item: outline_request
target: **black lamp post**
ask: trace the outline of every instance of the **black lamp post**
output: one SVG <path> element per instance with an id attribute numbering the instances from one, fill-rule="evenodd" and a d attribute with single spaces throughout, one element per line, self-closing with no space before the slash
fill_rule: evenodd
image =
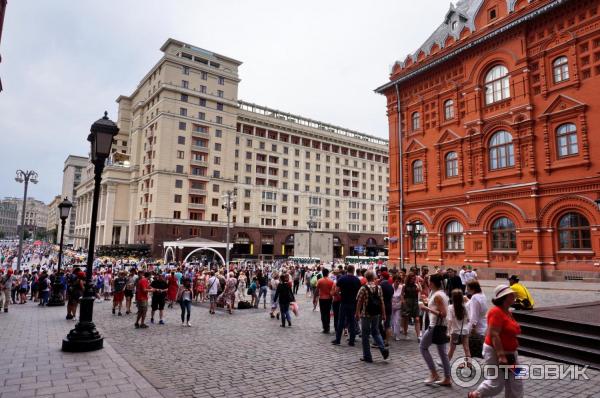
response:
<path id="1" fill-rule="evenodd" d="M 60 282 L 60 277 L 62 260 L 63 250 L 63 240 L 66 220 L 68 217 L 71 209 L 73 205 L 67 198 L 63 198 L 65 199 L 58 205 L 59 211 L 59 216 L 61 220 L 61 231 L 57 270 L 54 276 L 54 282 L 53 286 L 52 295 L 48 303 L 48 306 L 62 306 L 65 304 L 61 294 L 62 286 Z"/>
<path id="2" fill-rule="evenodd" d="M 414 255 L 414 263 L 415 271 L 417 268 L 417 251 L 416 242 L 418 238 L 422 232 L 423 224 L 419 221 L 414 221 L 406 223 L 406 228 L 409 235 L 411 236 Z"/>
<path id="3" fill-rule="evenodd" d="M 38 175 L 36 171 L 30 170 L 25 171 L 18 169 L 16 173 L 15 181 L 19 183 L 24 183 L 24 194 L 22 206 L 21 223 L 21 229 L 19 233 L 19 244 L 18 249 L 17 268 L 18 272 L 21 268 L 23 239 L 25 231 L 25 218 L 27 198 L 28 186 L 29 182 L 37 185 L 38 179 Z"/>
<path id="4" fill-rule="evenodd" d="M 87 262 L 85 288 L 83 296 L 80 301 L 80 316 L 79 321 L 62 342 L 62 350 L 70 352 L 86 352 L 101 349 L 103 345 L 103 339 L 96 329 L 92 319 L 93 315 L 94 289 L 92 282 L 92 274 L 98 207 L 101 177 L 106 161 L 110 154 L 113 140 L 120 130 L 115 123 L 110 120 L 105 112 L 104 117 L 96 121 L 91 127 L 88 139 L 91 144 L 91 161 L 94 165 L 94 187 L 90 231 Z"/>

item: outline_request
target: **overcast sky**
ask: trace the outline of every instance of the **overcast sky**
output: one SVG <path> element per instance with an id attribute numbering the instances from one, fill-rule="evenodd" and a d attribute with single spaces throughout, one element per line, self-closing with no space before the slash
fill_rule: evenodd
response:
<path id="1" fill-rule="evenodd" d="M 130 95 L 144 75 L 161 56 L 160 46 L 170 37 L 243 61 L 240 71 L 239 98 L 248 101 L 386 138 L 388 134 L 386 117 L 385 98 L 373 92 L 374 88 L 387 81 L 391 65 L 417 48 L 442 21 L 450 3 L 445 0 L 421 0 L 417 2 L 405 0 L 308 0 L 298 1 L 276 0 L 135 0 L 9 0 L 0 47 L 2 58 L 0 70 L 4 91 L 0 93 L 0 196 L 22 196 L 23 185 L 14 181 L 15 169 L 35 169 L 39 174 L 39 184 L 30 187 L 30 195 L 48 202 L 61 191 L 63 163 L 68 154 L 87 155 L 89 126 L 107 109 L 111 118 L 116 119 L 116 99 L 120 94 Z"/>

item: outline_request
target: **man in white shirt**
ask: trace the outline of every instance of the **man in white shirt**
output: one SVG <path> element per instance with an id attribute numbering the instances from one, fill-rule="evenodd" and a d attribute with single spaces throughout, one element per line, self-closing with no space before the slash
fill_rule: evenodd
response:
<path id="1" fill-rule="evenodd" d="M 466 285 L 465 274 L 467 269 L 465 265 L 464 264 L 459 272 L 459 276 L 461 280 L 461 282 L 463 286 Z"/>
<path id="2" fill-rule="evenodd" d="M 473 270 L 471 266 L 469 266 L 467 271 L 464 272 L 464 279 L 463 284 L 465 285 L 469 282 L 477 279 L 477 273 Z"/>
<path id="3" fill-rule="evenodd" d="M 208 281 L 208 292 L 210 303 L 209 314 L 215 314 L 216 304 L 217 301 L 219 284 L 220 284 L 219 279 L 215 276 L 215 272 L 211 270 L 210 275 L 211 275 Z"/>

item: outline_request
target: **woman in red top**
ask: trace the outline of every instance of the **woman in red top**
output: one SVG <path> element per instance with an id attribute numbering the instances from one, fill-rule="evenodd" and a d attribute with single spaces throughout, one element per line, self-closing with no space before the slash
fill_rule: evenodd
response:
<path id="1" fill-rule="evenodd" d="M 517 365 L 517 354 L 518 342 L 517 337 L 521 332 L 520 326 L 514 319 L 508 308 L 515 302 L 515 293 L 509 286 L 500 285 L 495 288 L 493 302 L 494 306 L 488 312 L 487 317 L 488 329 L 483 347 L 484 361 L 486 365 Z M 518 398 L 523 397 L 523 385 L 521 379 L 515 379 L 514 371 L 506 371 L 499 369 L 497 378 L 484 380 L 475 391 L 469 392 L 468 397 L 473 398 L 495 396 L 505 390 L 505 396 L 511 398 Z"/>
<path id="2" fill-rule="evenodd" d="M 175 302 L 177 295 L 179 287 L 179 285 L 177 277 L 176 277 L 174 272 L 171 272 L 171 273 L 167 279 L 168 286 L 167 297 L 167 298 L 169 302 L 168 308 L 173 308 L 173 303 Z"/>

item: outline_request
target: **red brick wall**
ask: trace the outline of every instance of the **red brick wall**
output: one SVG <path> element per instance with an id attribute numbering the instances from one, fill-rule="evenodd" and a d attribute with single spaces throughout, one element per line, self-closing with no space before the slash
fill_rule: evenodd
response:
<path id="1" fill-rule="evenodd" d="M 397 237 L 406 222 L 420 220 L 427 228 L 427 250 L 418 253 L 418 263 L 423 264 L 450 266 L 472 265 L 492 277 L 497 272 L 517 273 L 532 279 L 549 279 L 584 273 L 587 277 L 600 273 L 600 231 L 600 213 L 594 201 L 600 197 L 600 164 L 594 157 L 600 150 L 600 116 L 597 108 L 600 104 L 600 1 L 596 0 L 569 1 L 556 10 L 501 34 L 442 64 L 399 85 L 402 127 L 404 219 L 399 218 L 400 192 L 399 188 L 396 92 L 394 87 L 386 90 L 390 135 L 390 237 Z M 519 4 L 511 15 L 502 9 L 499 20 L 487 27 L 477 26 L 475 32 L 462 35 L 459 41 L 435 54 L 419 58 L 415 64 L 404 69 L 396 67 L 392 78 L 398 78 L 534 9 L 550 2 L 550 0 Z M 590 223 L 591 246 L 585 250 L 563 250 L 559 248 L 558 220 L 568 212 L 577 212 Z M 510 98 L 488 105 L 485 101 L 485 75 L 493 66 L 503 64 L 509 71 Z M 513 136 L 514 166 L 494 170 L 491 166 L 491 137 L 501 129 Z M 492 249 L 491 225 L 500 217 L 508 217 L 516 226 L 516 248 L 508 250 Z M 571 156 L 559 157 L 557 127 L 570 122 L 576 127 L 577 153 Z M 453 251 L 445 249 L 446 227 L 454 219 L 463 225 L 464 249 Z M 560 56 L 567 56 L 569 79 L 560 83 L 554 83 L 552 63 Z M 452 151 L 458 155 L 458 176 L 447 178 L 445 156 Z M 411 167 L 417 159 L 423 162 L 423 183 L 414 183 Z M 454 117 L 445 121 L 444 101 L 454 100 Z M 390 244 L 390 258 L 399 260 L 401 247 L 398 242 Z M 415 111 L 420 113 L 420 127 L 413 130 L 411 116 Z M 405 258 L 412 257 L 412 245 L 405 239 Z M 489 1 L 480 9 L 487 13 L 487 5 Z"/>

